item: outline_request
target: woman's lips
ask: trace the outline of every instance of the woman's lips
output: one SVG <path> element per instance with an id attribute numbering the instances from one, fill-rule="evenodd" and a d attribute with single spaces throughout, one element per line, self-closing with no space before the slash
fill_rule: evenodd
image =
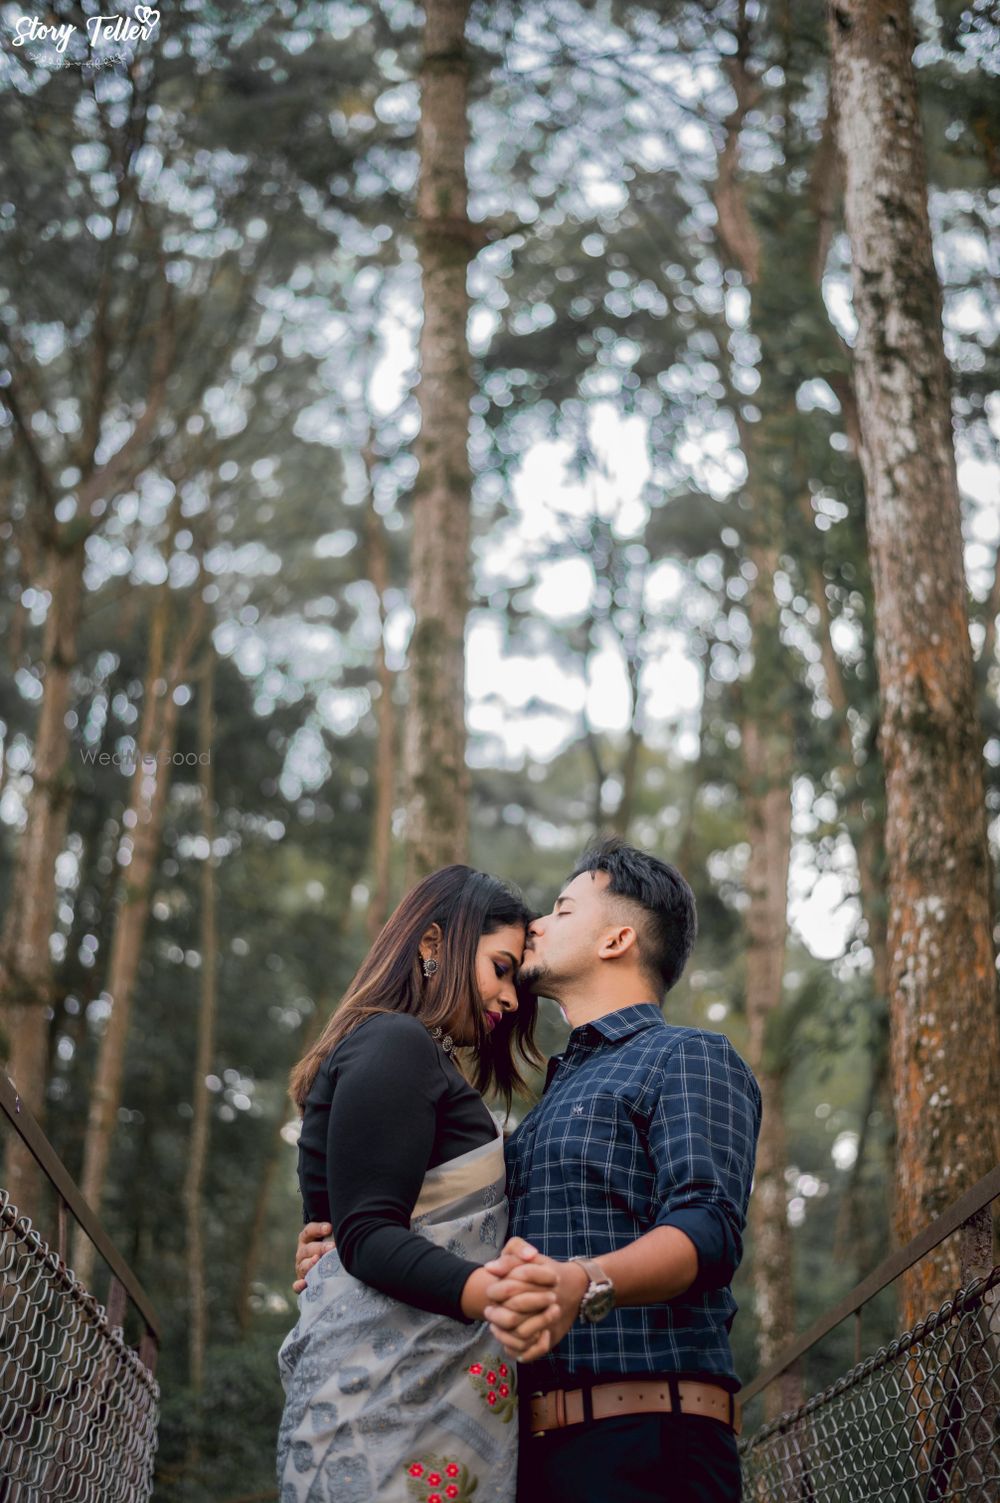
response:
<path id="1" fill-rule="evenodd" d="M 486 1024 L 490 1031 L 492 1032 L 500 1021 L 500 1015 L 490 1012 L 486 1012 L 485 1017 Z"/>

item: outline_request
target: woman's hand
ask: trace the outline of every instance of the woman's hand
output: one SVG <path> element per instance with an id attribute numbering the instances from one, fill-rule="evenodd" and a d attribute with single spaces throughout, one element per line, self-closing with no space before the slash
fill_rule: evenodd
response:
<path id="1" fill-rule="evenodd" d="M 293 1292 L 300 1293 L 306 1288 L 305 1277 L 310 1268 L 314 1266 L 326 1252 L 334 1250 L 335 1244 L 332 1238 L 332 1226 L 328 1223 L 310 1222 L 304 1226 L 299 1236 L 296 1248 L 295 1261 L 296 1278 L 292 1286 Z"/>
<path id="2" fill-rule="evenodd" d="M 537 1316 L 548 1309 L 554 1298 L 554 1279 L 547 1268 L 525 1265 L 517 1288 L 518 1302 L 511 1318 L 514 1323 Z M 484 1320 L 486 1308 L 491 1302 L 488 1291 L 497 1283 L 495 1271 L 497 1260 L 475 1269 L 466 1281 L 460 1298 L 463 1315 L 474 1320 Z"/>

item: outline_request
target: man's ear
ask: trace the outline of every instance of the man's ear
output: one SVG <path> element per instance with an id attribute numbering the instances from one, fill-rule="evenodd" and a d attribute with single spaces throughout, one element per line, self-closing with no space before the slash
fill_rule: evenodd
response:
<path id="1" fill-rule="evenodd" d="M 434 922 L 427 929 L 421 939 L 419 947 L 419 952 L 422 959 L 437 959 L 443 938 L 443 932 L 439 924 Z"/>
<path id="2" fill-rule="evenodd" d="M 599 958 L 611 960 L 620 958 L 630 953 L 636 959 L 636 949 L 638 938 L 636 930 L 631 925 L 622 925 L 606 931 L 601 939 L 598 951 Z"/>

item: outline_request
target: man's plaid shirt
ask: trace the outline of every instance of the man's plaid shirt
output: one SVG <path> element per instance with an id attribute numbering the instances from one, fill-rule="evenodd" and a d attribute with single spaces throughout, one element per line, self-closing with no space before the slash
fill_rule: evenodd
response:
<path id="1" fill-rule="evenodd" d="M 565 1052 L 551 1060 L 544 1096 L 505 1145 L 511 1231 L 555 1259 L 599 1256 L 626 1246 L 656 1226 L 677 1226 L 697 1247 L 700 1268 L 694 1287 L 670 1302 L 617 1309 L 596 1325 L 577 1319 L 553 1354 L 525 1370 L 522 1386 L 541 1389 L 565 1384 L 572 1373 L 663 1373 L 710 1378 L 737 1389 L 728 1334 L 737 1307 L 728 1286 L 740 1259 L 761 1114 L 761 1094 L 751 1071 L 722 1034 L 668 1025 L 656 1004 L 644 1003 L 621 1009 L 574 1029 Z"/>

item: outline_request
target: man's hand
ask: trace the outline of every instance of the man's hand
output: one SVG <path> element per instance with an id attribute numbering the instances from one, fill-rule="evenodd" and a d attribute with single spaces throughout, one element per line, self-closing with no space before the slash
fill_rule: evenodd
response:
<path id="1" fill-rule="evenodd" d="M 533 1361 L 554 1347 L 565 1335 L 577 1317 L 580 1302 L 589 1282 L 586 1273 L 578 1263 L 561 1263 L 543 1256 L 522 1239 L 512 1238 L 497 1258 L 484 1266 L 499 1277 L 487 1292 L 491 1303 L 484 1311 L 494 1336 L 515 1359 L 522 1363 Z M 533 1315 L 521 1313 L 529 1308 L 524 1295 L 528 1286 L 525 1281 L 529 1267 L 534 1279 L 544 1270 L 554 1282 L 555 1301 L 543 1313 Z"/>
<path id="2" fill-rule="evenodd" d="M 334 1250 L 335 1244 L 332 1238 L 332 1226 L 328 1223 L 310 1222 L 304 1226 L 299 1236 L 296 1248 L 295 1261 L 296 1279 L 292 1286 L 293 1292 L 300 1293 L 306 1288 L 305 1277 L 310 1268 L 328 1251 Z"/>

